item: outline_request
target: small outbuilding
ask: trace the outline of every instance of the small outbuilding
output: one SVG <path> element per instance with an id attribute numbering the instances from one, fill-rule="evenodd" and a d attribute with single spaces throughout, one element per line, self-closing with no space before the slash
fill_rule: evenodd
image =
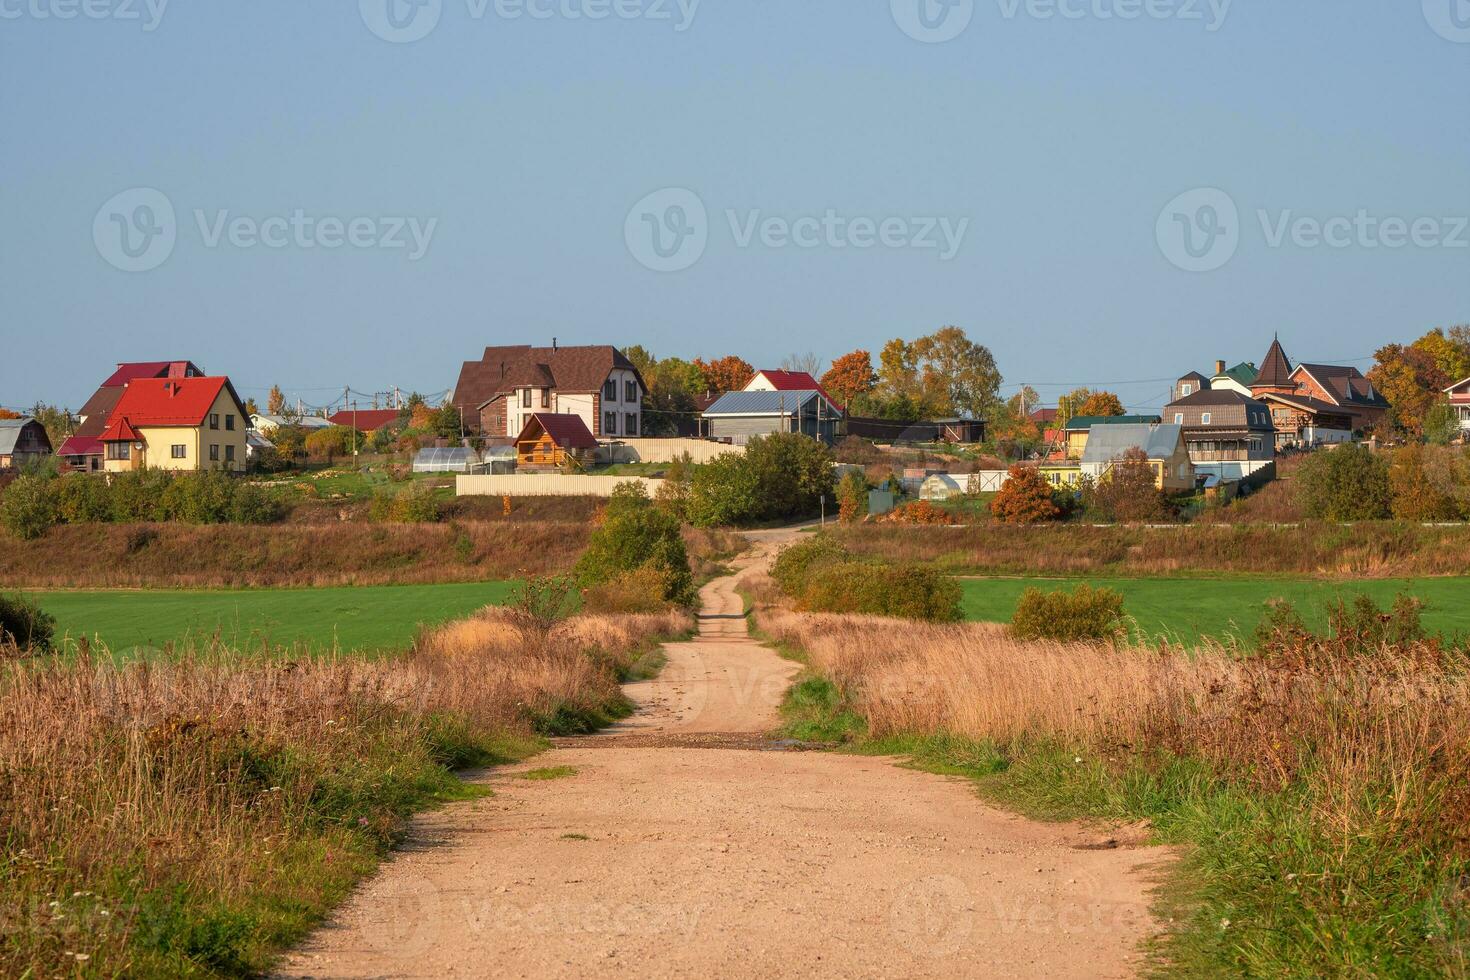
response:
<path id="1" fill-rule="evenodd" d="M 52 447 L 44 426 L 34 417 L 22 417 L 17 419 L 0 419 L 0 469 L 21 466 L 31 461 L 52 455 Z"/>
<path id="2" fill-rule="evenodd" d="M 570 460 L 583 465 L 591 465 L 595 460 L 598 443 L 580 415 L 570 414 L 536 413 L 529 417 L 516 441 L 516 457 L 519 466 L 562 467 Z"/>

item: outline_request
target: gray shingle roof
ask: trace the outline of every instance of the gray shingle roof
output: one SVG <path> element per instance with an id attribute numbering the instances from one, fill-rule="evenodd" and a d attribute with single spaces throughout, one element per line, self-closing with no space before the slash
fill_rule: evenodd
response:
<path id="1" fill-rule="evenodd" d="M 1178 446 L 1182 435 L 1182 426 L 1175 424 L 1155 425 L 1103 425 L 1094 427 L 1090 432 L 1082 459 L 1082 463 L 1107 463 L 1122 456 L 1129 449 L 1142 449 L 1150 459 L 1167 458 L 1173 454 Z"/>
<path id="2" fill-rule="evenodd" d="M 719 398 L 703 413 L 707 416 L 732 415 L 779 415 L 782 411 L 793 414 L 812 399 L 820 397 L 817 391 L 743 391 L 726 393 Z"/>

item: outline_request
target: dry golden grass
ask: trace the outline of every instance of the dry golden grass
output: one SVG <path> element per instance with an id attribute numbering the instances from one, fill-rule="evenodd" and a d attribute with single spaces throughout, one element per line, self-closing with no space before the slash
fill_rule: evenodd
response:
<path id="1" fill-rule="evenodd" d="M 511 610 L 488 609 L 470 620 L 425 633 L 410 654 L 374 661 L 280 656 L 241 664 L 226 651 L 200 650 L 177 661 L 10 662 L 0 666 L 0 901 L 0 975 L 66 973 L 82 961 L 100 973 L 162 974 L 206 968 L 234 973 L 262 968 L 270 948 L 293 937 L 365 870 L 405 813 L 455 786 L 443 767 L 483 761 L 498 740 L 599 723 L 624 709 L 618 678 L 656 637 L 688 631 L 689 615 L 576 618 L 543 634 Z"/>

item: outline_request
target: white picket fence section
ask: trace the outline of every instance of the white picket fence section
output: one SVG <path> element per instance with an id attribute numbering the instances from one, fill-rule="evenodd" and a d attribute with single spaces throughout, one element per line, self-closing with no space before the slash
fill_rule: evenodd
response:
<path id="1" fill-rule="evenodd" d="M 478 495 L 522 497 L 551 496 L 587 496 L 605 498 L 610 497 L 618 485 L 631 482 L 643 485 L 650 496 L 654 496 L 665 481 L 657 479 L 627 476 L 596 476 L 553 474 L 505 474 L 501 475 L 461 475 L 456 477 L 456 496 Z"/>

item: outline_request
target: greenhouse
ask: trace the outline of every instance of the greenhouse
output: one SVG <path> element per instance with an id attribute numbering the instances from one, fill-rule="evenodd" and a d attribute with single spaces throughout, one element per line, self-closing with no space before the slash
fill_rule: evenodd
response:
<path id="1" fill-rule="evenodd" d="M 478 454 L 471 448 L 461 447 L 432 447 L 419 450 L 412 463 L 413 473 L 470 473 L 480 462 Z"/>

